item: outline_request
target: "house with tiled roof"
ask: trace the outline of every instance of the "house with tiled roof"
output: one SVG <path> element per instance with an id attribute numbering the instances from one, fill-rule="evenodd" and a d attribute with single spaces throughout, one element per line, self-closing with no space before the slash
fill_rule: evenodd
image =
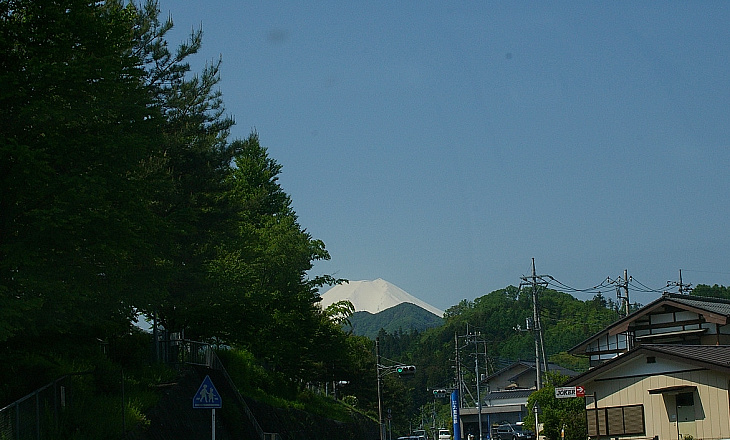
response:
<path id="1" fill-rule="evenodd" d="M 565 386 L 581 386 L 585 390 L 588 431 L 590 438 L 615 438 L 619 437 L 659 439 L 730 439 L 730 345 L 643 344 L 570 380 Z"/>
<path id="2" fill-rule="evenodd" d="M 591 368 L 626 352 L 633 347 L 644 344 L 722 345 L 730 345 L 730 301 L 722 299 L 698 297 L 674 294 L 664 294 L 663 296 L 611 325 L 569 350 L 570 354 L 589 357 Z"/>
<path id="3" fill-rule="evenodd" d="M 626 438 L 663 440 L 690 439 L 730 439 L 730 301 L 725 300 L 672 294 L 665 295 L 597 333 L 572 349 L 571 353 L 589 357 L 592 369 L 573 378 L 565 385 L 580 387 L 585 391 L 588 433 L 591 438 Z"/>

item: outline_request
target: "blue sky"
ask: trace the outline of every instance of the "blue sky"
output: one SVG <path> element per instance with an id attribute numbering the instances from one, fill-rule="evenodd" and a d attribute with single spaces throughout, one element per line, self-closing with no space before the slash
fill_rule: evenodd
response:
<path id="1" fill-rule="evenodd" d="M 192 28 L 203 27 L 204 45 L 201 54 L 191 62 L 199 72 L 206 61 L 223 57 L 221 89 L 228 113 L 237 120 L 232 136 L 244 138 L 255 128 L 271 156 L 284 167 L 279 182 L 291 196 L 302 227 L 325 243 L 333 259 L 316 265 L 313 274 L 326 273 L 352 280 L 383 278 L 442 310 L 520 281 L 535 257 L 537 271 L 581 290 L 627 273 L 649 289 L 630 291 L 631 300 L 646 304 L 660 294 L 641 290 L 660 290 L 682 270 L 684 283 L 730 285 L 730 177 L 730 2 L 460 2 L 308 1 L 160 0 L 163 18 L 170 14 L 176 24 L 169 43 L 178 45 Z M 611 287 L 601 289 L 606 296 L 616 298 Z"/>

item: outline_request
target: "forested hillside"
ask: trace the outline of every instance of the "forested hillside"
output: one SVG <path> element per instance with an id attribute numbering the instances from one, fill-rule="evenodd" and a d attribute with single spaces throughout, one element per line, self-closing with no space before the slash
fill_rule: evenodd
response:
<path id="1" fill-rule="evenodd" d="M 517 360 L 534 360 L 535 346 L 532 332 L 520 331 L 519 326 L 524 330 L 526 319 L 532 315 L 532 301 L 531 292 L 510 286 L 477 298 L 473 301 L 464 300 L 445 311 L 445 325 L 421 332 L 388 332 L 381 330 L 379 337 L 383 357 L 392 360 L 417 366 L 417 372 L 414 378 L 398 381 L 392 394 L 397 396 L 403 393 L 402 386 L 410 390 L 409 399 L 399 400 L 398 421 L 404 424 L 415 414 L 431 413 L 430 407 L 434 402 L 430 389 L 454 387 L 455 381 L 454 367 L 456 357 L 455 336 L 463 349 L 461 363 L 469 381 L 474 369 L 474 348 L 467 345 L 463 336 L 477 333 L 487 342 L 486 371 L 491 373 Z M 587 370 L 587 361 L 567 354 L 566 350 L 572 347 L 618 318 L 615 304 L 600 295 L 586 301 L 579 300 L 569 294 L 547 289 L 540 292 L 539 308 L 545 335 L 546 354 L 550 361 L 574 370 Z M 446 401 L 437 401 L 439 416 L 443 424 L 449 420 L 449 409 Z"/>
<path id="2" fill-rule="evenodd" d="M 413 330 L 422 331 L 429 328 L 441 326 L 444 322 L 442 318 L 420 307 L 410 303 L 402 303 L 375 314 L 363 311 L 355 312 L 350 318 L 353 333 L 371 338 L 375 338 L 382 329 L 390 333 L 394 333 Z"/>

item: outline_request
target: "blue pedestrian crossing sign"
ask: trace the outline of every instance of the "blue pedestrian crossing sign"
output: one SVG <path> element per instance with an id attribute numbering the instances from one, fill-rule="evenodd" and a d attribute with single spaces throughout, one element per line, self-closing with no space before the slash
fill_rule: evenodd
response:
<path id="1" fill-rule="evenodd" d="M 222 400 L 220 395 L 214 386 L 209 376 L 206 376 L 198 390 L 193 398 L 193 408 L 198 409 L 213 409 L 222 407 Z"/>

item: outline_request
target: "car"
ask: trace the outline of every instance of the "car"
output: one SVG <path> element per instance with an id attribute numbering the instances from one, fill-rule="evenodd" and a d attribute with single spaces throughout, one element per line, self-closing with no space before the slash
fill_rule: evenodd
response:
<path id="1" fill-rule="evenodd" d="M 451 439 L 451 435 L 449 430 L 447 429 L 442 428 L 438 430 L 438 440 L 449 440 Z"/>
<path id="2" fill-rule="evenodd" d="M 511 424 L 508 423 L 497 426 L 497 436 L 498 440 L 535 440 L 535 435 L 533 432 L 523 428 L 522 424 Z"/>

